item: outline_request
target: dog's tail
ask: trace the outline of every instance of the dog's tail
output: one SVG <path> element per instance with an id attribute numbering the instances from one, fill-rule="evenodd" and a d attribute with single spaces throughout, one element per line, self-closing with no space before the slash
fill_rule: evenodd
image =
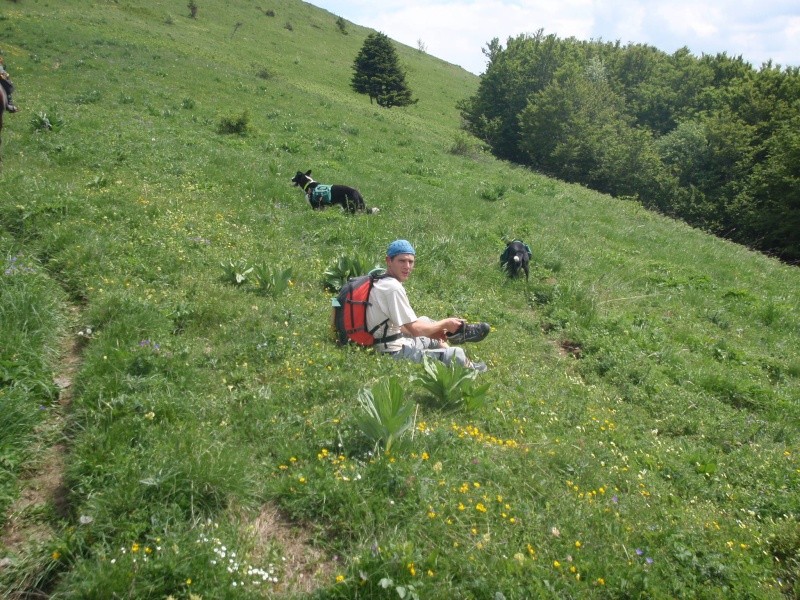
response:
<path id="1" fill-rule="evenodd" d="M 353 189 L 347 200 L 350 204 L 349 208 L 353 213 L 359 210 L 363 211 L 367 214 L 375 214 L 379 212 L 379 207 L 367 207 L 363 197 L 357 189 Z"/>

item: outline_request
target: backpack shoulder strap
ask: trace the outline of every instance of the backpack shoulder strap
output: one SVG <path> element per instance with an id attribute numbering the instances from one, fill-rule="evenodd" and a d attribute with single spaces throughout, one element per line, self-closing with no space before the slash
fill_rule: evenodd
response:
<path id="1" fill-rule="evenodd" d="M 374 336 L 376 344 L 381 343 L 388 343 L 404 336 L 401 334 L 396 334 L 389 336 L 387 336 L 389 325 L 389 319 L 387 318 L 376 326 L 371 328 L 365 323 L 370 334 Z M 369 273 L 370 279 L 370 295 L 375 282 L 380 279 L 393 278 L 383 269 L 374 269 Z M 382 327 L 383 329 L 383 336 L 376 336 L 375 333 Z"/>

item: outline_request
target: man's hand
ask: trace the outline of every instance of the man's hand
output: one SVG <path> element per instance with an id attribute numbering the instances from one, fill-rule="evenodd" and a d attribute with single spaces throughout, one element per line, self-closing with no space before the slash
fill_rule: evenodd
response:
<path id="1" fill-rule="evenodd" d="M 446 335 L 450 333 L 454 333 L 460 329 L 464 321 L 461 319 L 452 317 L 442 321 L 443 325 L 444 323 L 443 333 L 446 339 Z"/>

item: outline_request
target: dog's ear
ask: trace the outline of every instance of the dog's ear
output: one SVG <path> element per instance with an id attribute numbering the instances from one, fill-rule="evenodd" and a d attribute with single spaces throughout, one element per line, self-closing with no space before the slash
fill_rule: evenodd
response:
<path id="1" fill-rule="evenodd" d="M 312 171 L 309 169 L 305 174 L 305 175 L 310 176 Z"/>

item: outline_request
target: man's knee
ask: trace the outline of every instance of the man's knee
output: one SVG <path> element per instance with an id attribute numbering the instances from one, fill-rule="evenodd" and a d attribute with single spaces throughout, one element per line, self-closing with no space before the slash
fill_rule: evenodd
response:
<path id="1" fill-rule="evenodd" d="M 466 366 L 469 364 L 469 360 L 464 350 L 459 347 L 450 347 L 445 349 L 440 359 L 449 366 L 454 362 L 461 366 Z"/>

